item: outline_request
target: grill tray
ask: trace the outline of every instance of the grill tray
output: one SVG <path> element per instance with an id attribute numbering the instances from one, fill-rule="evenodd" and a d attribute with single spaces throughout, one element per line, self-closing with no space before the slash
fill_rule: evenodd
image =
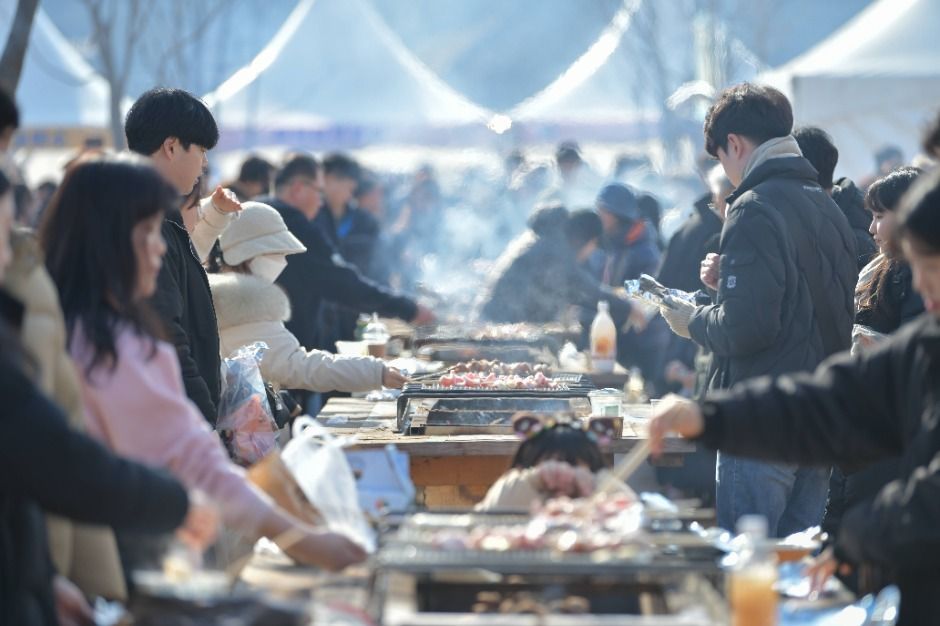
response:
<path id="1" fill-rule="evenodd" d="M 587 575 L 649 575 L 659 576 L 691 572 L 714 573 L 718 571 L 717 558 L 724 553 L 712 544 L 690 532 L 662 534 L 646 531 L 637 536 L 635 542 L 609 551 L 601 550 L 591 553 L 564 553 L 549 549 L 500 551 L 465 549 L 444 549 L 427 544 L 428 534 L 438 531 L 469 531 L 476 528 L 523 525 L 531 519 L 527 514 L 497 513 L 418 513 L 406 518 L 396 530 L 386 535 L 377 557 L 377 564 L 384 568 L 415 573 L 430 573 L 445 570 L 483 569 L 503 574 L 580 576 Z"/>
<path id="2" fill-rule="evenodd" d="M 506 575 L 611 576 L 661 577 L 665 575 L 684 575 L 690 572 L 713 573 L 719 568 L 715 559 L 693 559 L 655 555 L 654 550 L 646 551 L 638 547 L 631 556 L 605 555 L 601 552 L 590 554 L 569 553 L 563 554 L 548 550 L 510 551 L 503 552 L 472 550 L 460 550 L 448 551 L 402 543 L 384 546 L 376 558 L 376 565 L 381 568 L 414 573 L 429 573 L 452 570 L 482 569 Z"/>
<path id="3" fill-rule="evenodd" d="M 555 399 L 586 398 L 595 387 L 588 378 L 579 374 L 559 374 L 551 378 L 560 383 L 559 388 L 523 389 L 497 389 L 462 387 L 444 387 L 436 382 L 410 383 L 405 385 L 397 401 L 397 420 L 399 432 L 401 431 L 410 400 L 417 399 L 485 398 L 514 398 Z M 532 410 L 538 410 L 536 406 Z"/>

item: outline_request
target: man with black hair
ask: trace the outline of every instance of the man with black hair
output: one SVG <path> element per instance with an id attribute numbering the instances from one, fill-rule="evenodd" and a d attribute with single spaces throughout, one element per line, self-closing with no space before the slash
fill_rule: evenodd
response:
<path id="1" fill-rule="evenodd" d="M 828 356 L 850 348 L 854 309 L 853 295 L 857 275 L 855 239 L 846 218 L 817 182 L 818 173 L 804 157 L 792 135 L 793 113 L 786 96 L 772 88 L 745 83 L 724 90 L 708 112 L 704 128 L 707 152 L 718 158 L 735 191 L 731 195 L 717 255 L 709 255 L 702 265 L 702 282 L 717 294 L 713 304 L 697 306 L 676 301 L 673 308 L 662 308 L 663 315 L 675 333 L 690 338 L 714 354 L 708 389 L 724 389 L 753 377 L 811 370 Z M 759 514 L 767 518 L 771 535 L 783 536 L 821 522 L 828 484 L 828 470 L 758 462 L 721 454 L 718 461 L 717 513 L 719 525 L 732 530 L 740 515 Z"/>
<path id="2" fill-rule="evenodd" d="M 803 155 L 817 171 L 819 184 L 832 198 L 845 215 L 852 229 L 856 239 L 857 266 L 859 270 L 863 269 L 877 252 L 877 248 L 869 231 L 872 215 L 864 208 L 864 193 L 849 179 L 844 177 L 835 182 L 832 178 L 839 158 L 839 152 L 828 133 L 817 127 L 808 126 L 796 129 L 792 134 L 798 143 Z"/>
<path id="3" fill-rule="evenodd" d="M 287 291 L 292 307 L 292 316 L 286 326 L 305 348 L 314 348 L 323 345 L 318 333 L 318 320 L 322 302 L 328 300 L 356 312 L 377 312 L 382 315 L 425 324 L 434 318 L 430 311 L 408 298 L 394 293 L 365 278 L 354 266 L 347 263 L 314 221 L 320 211 L 322 202 L 323 171 L 314 157 L 306 154 L 290 155 L 275 177 L 275 196 L 258 200 L 273 207 L 280 213 L 288 228 L 307 248 L 306 252 L 289 256 L 287 266 L 276 281 Z"/>
<path id="4" fill-rule="evenodd" d="M 158 279 L 157 290 L 151 301 L 163 321 L 168 337 L 176 347 L 187 394 L 211 424 L 215 424 L 221 387 L 218 327 L 208 282 L 202 263 L 208 255 L 215 241 L 241 206 L 230 192 L 218 187 L 210 198 L 193 208 L 167 215 L 161 231 L 167 247 Z M 125 131 L 129 148 L 133 151 L 150 157 L 155 167 L 175 188 L 182 197 L 191 193 L 208 164 L 206 153 L 217 144 L 219 133 L 215 120 L 206 105 L 196 97 L 180 89 L 157 88 L 144 93 L 130 109 L 125 120 Z"/>
<path id="5" fill-rule="evenodd" d="M 362 175 L 362 170 L 358 162 L 343 153 L 334 153 L 326 156 L 322 162 L 324 176 L 323 191 L 325 209 L 318 213 L 315 223 L 347 262 L 354 266 L 363 274 L 369 275 L 378 245 L 380 227 L 378 221 L 371 215 L 354 204 L 354 196 Z M 321 307 L 320 330 L 320 347 L 335 352 L 335 342 L 353 340 L 358 319 L 358 314 L 334 303 L 328 303 Z"/>
<path id="6" fill-rule="evenodd" d="M 242 162 L 237 179 L 226 186 L 235 193 L 239 201 L 244 202 L 259 196 L 269 194 L 275 167 L 268 161 L 258 155 L 251 155 Z"/>
<path id="7" fill-rule="evenodd" d="M 557 202 L 565 206 L 588 206 L 592 204 L 594 197 L 601 186 L 601 180 L 584 160 L 579 145 L 574 141 L 563 141 L 558 146 L 555 153 L 556 172 L 557 176 L 555 184 L 549 189 L 545 191 L 539 199 L 541 203 Z"/>
<path id="8" fill-rule="evenodd" d="M 557 321 L 565 310 L 572 305 L 580 307 L 590 316 L 594 315 L 599 300 L 609 301 L 612 318 L 621 325 L 629 318 L 632 308 L 630 303 L 593 277 L 579 265 L 596 249 L 602 233 L 600 219 L 593 211 L 579 211 L 569 216 L 565 208 L 556 204 L 538 206 L 528 220 L 528 229 L 508 245 L 505 251 L 494 264 L 479 306 L 482 318 L 495 322 L 508 323 L 526 322 L 541 323 Z"/>
<path id="9" fill-rule="evenodd" d="M 354 204 L 354 197 L 362 175 L 361 167 L 355 160 L 343 154 L 330 154 L 323 159 L 323 193 L 326 210 L 319 212 L 315 221 L 327 237 L 340 252 L 345 260 L 364 273 L 369 271 L 377 243 L 380 228 L 376 219 L 371 215 Z"/>

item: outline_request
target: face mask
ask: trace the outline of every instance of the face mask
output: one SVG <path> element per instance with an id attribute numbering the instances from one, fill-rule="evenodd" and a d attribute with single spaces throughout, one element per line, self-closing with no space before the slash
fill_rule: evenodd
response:
<path id="1" fill-rule="evenodd" d="M 286 255 L 265 255 L 254 258 L 249 263 L 249 268 L 253 275 L 269 282 L 273 284 L 287 266 Z"/>

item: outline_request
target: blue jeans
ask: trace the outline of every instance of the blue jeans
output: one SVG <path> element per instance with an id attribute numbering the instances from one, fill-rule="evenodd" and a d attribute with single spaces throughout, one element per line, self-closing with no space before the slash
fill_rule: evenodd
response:
<path id="1" fill-rule="evenodd" d="M 716 504 L 718 525 L 734 532 L 737 520 L 744 515 L 762 515 L 767 519 L 769 537 L 783 537 L 821 523 L 828 493 L 829 469 L 760 462 L 719 453 L 716 472 L 717 488 Z"/>

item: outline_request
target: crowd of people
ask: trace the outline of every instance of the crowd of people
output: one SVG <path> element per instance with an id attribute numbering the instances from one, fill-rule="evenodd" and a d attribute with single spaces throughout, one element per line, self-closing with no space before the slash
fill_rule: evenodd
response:
<path id="1" fill-rule="evenodd" d="M 507 156 L 503 179 L 491 185 L 468 176 L 460 197 L 447 196 L 431 167 L 422 167 L 410 180 L 369 170 L 348 154 L 289 153 L 276 165 L 255 154 L 244 161 L 236 179 L 209 190 L 207 154 L 219 141 L 219 128 L 206 104 L 183 90 L 162 88 L 143 93 L 126 115 L 127 154 L 88 149 L 69 162 L 61 184 L 29 191 L 6 165 L 0 174 L 0 396 L 9 409 L 3 415 L 0 536 L 7 547 L 0 556 L 0 622 L 23 624 L 83 623 L 89 616 L 83 597 L 126 598 L 131 570 L 152 564 L 166 549 L 169 531 L 197 550 L 217 541 L 221 557 L 241 540 L 293 538 L 283 550 L 300 562 L 337 570 L 366 557 L 362 548 L 343 536 L 311 527 L 272 500 L 230 459 L 216 432 L 223 389 L 222 360 L 244 346 L 263 340 L 260 372 L 265 381 L 315 412 L 319 394 L 403 386 L 407 377 L 374 357 L 335 355 L 337 342 L 355 339 L 360 315 L 376 313 L 420 326 L 450 314 L 448 295 L 430 290 L 426 277 L 441 271 L 459 288 L 461 266 L 485 275 L 458 304 L 478 319 L 500 323 L 578 320 L 588 329 L 600 302 L 607 302 L 618 331 L 617 359 L 642 373 L 649 395 L 681 394 L 661 405 L 650 429 L 654 450 L 670 430 L 705 443 L 683 471 L 661 473 L 662 481 L 715 500 L 719 525 L 731 530 L 742 515 L 761 514 L 777 537 L 822 523 L 832 541 L 815 566 L 820 573 L 851 564 L 861 591 L 895 581 L 903 587 L 905 624 L 931 613 L 938 577 L 931 557 L 940 521 L 937 499 L 937 327 L 940 300 L 940 181 L 938 171 L 904 165 L 894 150 L 878 154 L 878 175 L 862 184 L 834 177 L 839 151 L 823 128 L 795 128 L 788 99 L 772 88 L 744 83 L 721 92 L 704 120 L 705 150 L 720 163 L 701 162 L 701 195 L 676 233 L 664 239 L 660 199 L 626 182 L 638 160 L 624 157 L 608 180 L 594 173 L 573 141 L 559 145 L 553 164 L 530 163 L 521 151 Z M 479 506 L 525 508 L 547 493 L 589 495 L 606 465 L 593 435 L 568 422 L 543 424 L 533 416 L 518 422 L 526 438 L 511 468 Z M 646 274 L 691 296 L 664 301 L 659 316 L 627 297 L 623 283 Z M 6 152 L 19 115 L 13 100 L 0 92 L 0 150 Z M 938 157 L 937 130 L 924 143 L 929 154 Z"/>

